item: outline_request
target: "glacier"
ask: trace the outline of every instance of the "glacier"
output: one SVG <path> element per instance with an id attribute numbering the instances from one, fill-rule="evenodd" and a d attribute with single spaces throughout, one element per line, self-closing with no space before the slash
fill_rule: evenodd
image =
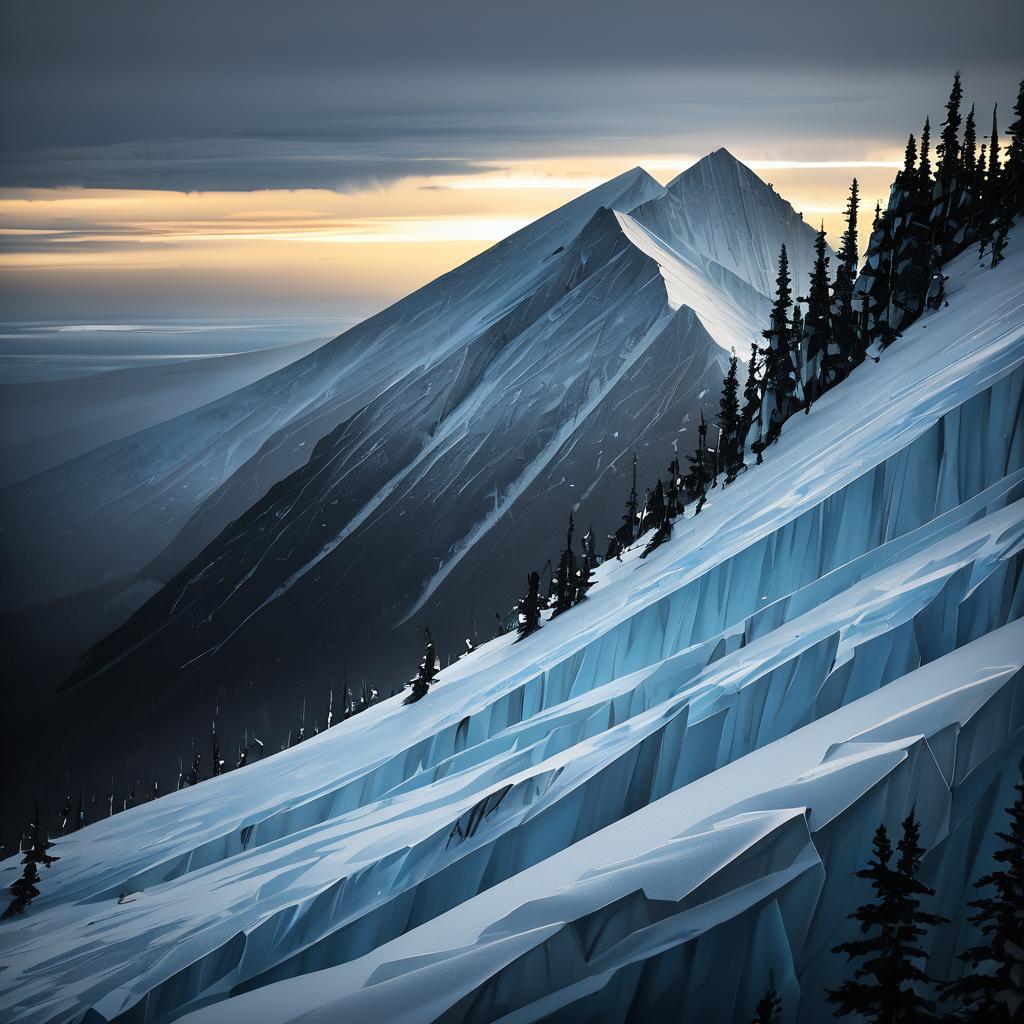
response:
<path id="1" fill-rule="evenodd" d="M 985 869 L 1024 754 L 1024 256 L 1012 247 L 998 270 L 982 269 L 968 252 L 947 267 L 949 307 L 923 316 L 898 342 L 785 426 L 780 441 L 730 486 L 714 488 L 702 513 L 675 521 L 672 539 L 642 561 L 639 545 L 600 567 L 587 600 L 519 644 L 501 636 L 448 666 L 425 698 L 409 708 L 392 698 L 288 751 L 63 836 L 26 917 L 0 926 L 0 1015 L 12 1022 L 310 1022 L 327 1019 L 476 1022 L 694 1019 L 746 1023 L 766 987 L 781 992 L 787 1023 L 827 1018 L 824 995 L 844 967 L 828 950 L 851 935 L 847 915 L 867 894 L 851 873 L 864 863 L 878 822 L 894 826 L 914 807 L 922 821 L 923 880 L 938 891 L 933 909 L 951 920 L 927 937 L 930 973 L 948 977 L 972 932 L 964 911 L 970 884 Z M 685 246 L 658 242 L 639 214 L 613 217 L 670 295 L 697 263 Z M 20 870 L 14 857 L 0 865 L 4 885 Z"/>

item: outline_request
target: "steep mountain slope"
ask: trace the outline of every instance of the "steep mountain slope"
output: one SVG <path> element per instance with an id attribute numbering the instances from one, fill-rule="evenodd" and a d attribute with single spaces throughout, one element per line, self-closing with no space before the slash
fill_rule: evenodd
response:
<path id="1" fill-rule="evenodd" d="M 340 687 L 345 669 L 387 691 L 414 666 L 426 622 L 448 651 L 489 638 L 521 587 L 527 558 L 540 569 L 557 548 L 570 507 L 603 534 L 617 522 L 634 450 L 651 476 L 668 464 L 673 439 L 687 450 L 698 405 L 716 403 L 729 346 L 744 350 L 766 319 L 769 299 L 750 283 L 765 276 L 750 263 L 715 264 L 694 226 L 686 237 L 658 237 L 626 212 L 661 198 L 680 202 L 638 170 L 581 199 L 282 372 L 203 413 L 209 421 L 234 418 L 281 379 L 290 398 L 255 405 L 257 427 L 243 426 L 249 442 L 270 422 L 284 423 L 208 497 L 152 571 L 171 580 L 88 657 L 72 688 L 38 712 L 61 738 L 63 762 L 32 763 L 36 786 L 67 784 L 38 777 L 96 764 L 94 775 L 75 784 L 148 776 L 173 764 L 188 736 L 204 734 L 213 715 L 239 738 L 244 727 L 283 733 L 281 720 L 297 715 L 304 693 L 311 709 Z M 743 168 L 744 188 L 734 187 L 735 218 L 768 234 L 768 249 L 786 242 L 800 266 L 814 234 L 769 188 Z M 235 460 L 243 442 L 232 426 L 202 461 L 204 474 Z M 88 738 L 76 726 L 84 709 L 117 708 Z M 202 482 L 191 469 L 166 494 L 169 507 Z M 718 208 L 697 195 L 688 214 L 695 222 L 722 215 Z M 751 195 L 778 214 L 771 223 L 745 218 Z M 722 150 L 684 174 L 704 176 L 705 164 L 741 166 Z M 151 517 L 129 501 L 139 531 Z M 301 691 L 281 683 L 285 675 L 303 679 Z M 116 763 L 91 755 L 96 748 L 113 752 Z M 167 435 L 155 432 L 146 444 L 163 446 Z M 98 524 L 84 515 L 77 529 Z M 574 235 L 568 233 L 599 202 Z"/>
<path id="2" fill-rule="evenodd" d="M 846 915 L 866 894 L 850 873 L 864 862 L 878 821 L 894 826 L 915 806 L 922 820 L 923 879 L 940 893 L 933 908 L 953 921 L 925 938 L 933 976 L 947 976 L 972 931 L 965 921 L 966 888 L 985 866 L 1024 751 L 1024 254 L 1013 250 L 998 271 L 980 270 L 969 252 L 949 266 L 949 307 L 920 319 L 899 342 L 787 425 L 761 465 L 714 492 L 702 514 L 676 521 L 672 540 L 642 562 L 637 549 L 602 567 L 586 601 L 518 645 L 501 637 L 451 666 L 418 705 L 388 701 L 276 757 L 109 819 L 55 844 L 59 856 L 26 917 L 0 929 L 6 971 L 0 975 L 0 1010 L 11 1022 L 189 1020 L 193 1024 L 367 1019 L 412 1022 L 664 1019 L 667 1012 L 742 1024 L 769 983 L 781 991 L 790 1019 L 811 1024 L 827 1017 L 822 993 L 843 968 L 829 948 L 853 933 Z M 0 867 L 5 882 L 19 867 L 13 858 Z"/>
<path id="3" fill-rule="evenodd" d="M 5 591 L 6 600 L 32 603 L 136 573 L 161 551 L 202 502 L 251 457 L 249 490 L 241 487 L 235 500 L 221 496 L 219 517 L 208 511 L 212 524 L 200 546 L 286 474 L 305 462 L 316 441 L 418 366 L 425 368 L 472 340 L 538 289 L 551 286 L 547 257 L 569 244 L 595 212 L 605 205 L 629 209 L 664 192 L 661 186 L 637 167 L 541 219 L 291 365 L 223 399 L 85 455 L 5 492 L 1 504 L 5 562 L 20 584 Z"/>

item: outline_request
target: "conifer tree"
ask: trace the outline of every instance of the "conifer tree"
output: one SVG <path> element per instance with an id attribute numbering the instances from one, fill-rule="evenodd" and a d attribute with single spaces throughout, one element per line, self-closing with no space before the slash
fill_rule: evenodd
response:
<path id="1" fill-rule="evenodd" d="M 829 359 L 832 336 L 831 304 L 825 234 L 823 225 L 815 237 L 815 258 L 810 276 L 810 287 L 805 302 L 809 305 L 802 329 L 802 348 L 805 366 L 804 373 L 804 410 L 808 411 L 813 401 L 841 378 L 842 369 L 837 366 L 833 369 Z M 833 356 L 832 363 L 838 363 L 838 358 Z"/>
<path id="2" fill-rule="evenodd" d="M 709 464 L 707 446 L 707 425 L 701 408 L 698 430 L 698 441 L 694 454 L 688 457 L 690 465 L 684 481 L 684 486 L 688 501 L 696 501 L 697 505 L 694 514 L 699 514 L 706 500 L 708 486 L 711 482 L 711 472 Z"/>
<path id="3" fill-rule="evenodd" d="M 978 193 L 978 171 L 977 140 L 975 114 L 975 107 L 973 103 L 964 123 L 964 129 L 962 149 L 962 158 L 965 184 L 977 197 Z"/>
<path id="4" fill-rule="evenodd" d="M 407 705 L 415 703 L 422 699 L 427 694 L 430 684 L 436 679 L 440 667 L 433 639 L 429 628 L 424 628 L 425 650 L 416 675 L 407 684 L 411 690 L 410 694 L 402 702 Z"/>
<path id="5" fill-rule="evenodd" d="M 755 1012 L 755 1016 L 751 1024 L 781 1024 L 782 1018 L 782 1004 L 775 990 L 770 988 L 758 1003 Z"/>
<path id="6" fill-rule="evenodd" d="M 649 505 L 649 513 L 650 523 L 654 528 L 654 532 L 640 557 L 645 558 L 671 536 L 671 519 L 668 513 L 668 505 L 664 498 L 664 491 L 662 482 L 659 478 L 653 491 Z"/>
<path id="7" fill-rule="evenodd" d="M 943 123 L 937 150 L 938 161 L 937 176 L 944 189 L 948 189 L 957 173 L 959 162 L 959 131 L 962 120 L 960 110 L 962 99 L 962 89 L 959 70 L 955 74 L 949 98 L 946 105 L 946 119 Z"/>
<path id="8" fill-rule="evenodd" d="M 528 574 L 528 584 L 526 596 L 517 604 L 518 620 L 518 637 L 516 642 L 528 636 L 541 627 L 541 618 L 540 578 L 538 572 L 532 571 Z"/>
<path id="9" fill-rule="evenodd" d="M 219 739 L 216 730 L 215 721 L 212 725 L 212 741 L 211 764 L 211 772 L 214 777 L 218 776 L 222 774 L 224 762 L 221 757 L 219 745 Z"/>
<path id="10" fill-rule="evenodd" d="M 621 552 L 636 540 L 639 521 L 639 505 L 636 485 L 638 456 L 634 453 L 632 465 L 632 480 L 630 493 L 627 501 L 622 524 L 611 538 L 606 558 L 618 557 Z"/>
<path id="11" fill-rule="evenodd" d="M 743 393 L 741 459 L 748 444 L 754 446 L 754 451 L 759 451 L 757 445 L 763 434 L 761 419 L 764 386 L 763 382 L 764 364 L 758 361 L 758 356 L 762 354 L 756 342 L 752 344 L 751 353 L 748 363 Z M 762 460 L 758 453 L 758 464 Z"/>
<path id="12" fill-rule="evenodd" d="M 38 803 L 36 803 L 34 809 L 34 816 L 29 829 L 29 845 L 25 853 L 22 863 L 27 864 L 31 862 L 42 865 L 48 868 L 59 858 L 46 852 L 54 845 L 48 838 L 45 827 L 41 819 Z"/>
<path id="13" fill-rule="evenodd" d="M 678 456 L 678 443 L 673 439 L 673 457 L 667 470 L 668 482 L 665 489 L 666 503 L 666 515 L 671 519 L 682 513 L 684 509 L 681 497 L 682 474 Z M 741 426 L 737 421 L 737 432 Z"/>
<path id="14" fill-rule="evenodd" d="M 566 539 L 566 544 L 561 556 L 555 580 L 555 591 L 553 604 L 555 616 L 571 608 L 576 602 L 576 596 L 578 588 L 578 570 L 576 558 L 572 548 L 574 529 L 574 519 L 573 514 L 570 510 Z"/>
<path id="15" fill-rule="evenodd" d="M 719 445 L 720 466 L 725 475 L 725 484 L 733 482 L 743 464 L 743 448 L 744 434 L 739 405 L 738 359 L 734 349 L 730 357 L 729 368 L 723 382 L 719 408 L 719 423 L 721 430 Z M 676 458 L 675 466 L 678 470 L 678 462 Z M 670 474 L 674 467 L 669 466 Z"/>
<path id="16" fill-rule="evenodd" d="M 851 368 L 863 360 L 864 354 L 857 342 L 858 334 L 853 306 L 854 288 L 857 276 L 858 250 L 858 225 L 859 187 L 857 179 L 853 177 L 846 209 L 846 225 L 837 257 L 838 263 L 833 292 L 830 338 L 823 357 L 819 386 L 821 391 L 827 390 L 845 377 Z"/>
<path id="17" fill-rule="evenodd" d="M 792 295 L 787 251 L 784 243 L 780 251 L 776 295 L 771 314 L 770 326 L 762 333 L 768 343 L 765 349 L 765 381 L 762 414 L 764 437 L 758 441 L 760 455 L 764 448 L 778 438 L 783 424 L 796 409 L 796 370 L 792 355 L 792 337 L 790 315 Z"/>
<path id="18" fill-rule="evenodd" d="M 581 538 L 582 560 L 578 580 L 578 585 L 573 603 L 578 604 L 585 599 L 588 591 L 594 585 L 593 572 L 597 565 L 597 559 L 594 534 L 591 526 Z"/>
<path id="19" fill-rule="evenodd" d="M 933 1019 L 934 1001 L 921 994 L 919 989 L 931 981 L 915 961 L 926 959 L 926 952 L 917 944 L 928 926 L 939 924 L 943 919 L 921 909 L 921 898 L 935 894 L 916 877 L 924 850 L 919 846 L 919 827 L 913 810 L 903 823 L 896 866 L 892 865 L 893 848 L 884 825 L 878 826 L 873 841 L 873 856 L 867 867 L 856 872 L 856 876 L 870 882 L 875 896 L 874 901 L 860 906 L 849 917 L 859 923 L 862 937 L 836 946 L 833 951 L 846 954 L 848 961 L 861 960 L 851 979 L 827 993 L 829 1001 L 836 1006 L 835 1017 L 851 1017 L 874 1024 L 912 1024 Z"/>
<path id="20" fill-rule="evenodd" d="M 1000 174 L 1001 170 L 1000 163 L 998 125 L 997 121 L 998 103 L 993 106 L 992 126 L 988 154 L 988 164 L 986 176 L 986 192 L 990 205 L 994 206 L 996 198 L 1000 190 Z"/>
<path id="21" fill-rule="evenodd" d="M 1004 845 L 993 855 L 997 868 L 974 882 L 976 890 L 993 890 L 988 894 L 967 904 L 976 911 L 969 920 L 981 931 L 981 943 L 963 951 L 959 957 L 972 971 L 947 986 L 947 997 L 957 998 L 964 1012 L 959 1018 L 967 1024 L 1010 1024 L 1024 1020 L 1024 778 L 1016 784 L 1017 799 L 1007 810 L 1010 820 L 1008 831 L 996 833 Z"/>
<path id="22" fill-rule="evenodd" d="M 929 204 L 932 190 L 932 172 L 930 156 L 930 118 L 926 117 L 921 136 L 917 182 L 918 195 L 924 198 L 925 205 Z"/>
<path id="23" fill-rule="evenodd" d="M 1004 179 L 1003 183 L 1007 206 L 1007 214 L 1011 217 L 1024 211 L 1024 80 L 1019 85 L 1018 95 L 1013 109 L 1014 121 L 1006 128 L 1009 141 L 1006 162 L 1003 172 Z"/>
<path id="24" fill-rule="evenodd" d="M 22 913 L 35 897 L 39 895 L 39 891 L 36 885 L 40 880 L 35 861 L 27 861 L 22 876 L 11 885 L 9 890 L 13 898 L 3 914 L 3 919 L 8 919 Z"/>

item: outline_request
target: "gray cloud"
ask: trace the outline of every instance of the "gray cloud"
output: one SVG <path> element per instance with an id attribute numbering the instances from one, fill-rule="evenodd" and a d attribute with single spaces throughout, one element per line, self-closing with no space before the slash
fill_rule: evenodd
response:
<path id="1" fill-rule="evenodd" d="M 699 153 L 725 144 L 742 150 L 779 144 L 856 145 L 859 139 L 903 136 L 924 112 L 940 113 L 952 68 L 961 67 L 968 93 L 982 105 L 1012 99 L 1021 69 L 1015 41 L 1024 36 L 1024 8 L 998 0 L 976 0 L 966 18 L 961 4 L 946 0 L 866 1 L 853 5 L 745 0 L 714 4 L 651 0 L 625 5 L 568 0 L 486 4 L 449 0 L 363 4 L 318 0 L 138 4 L 135 0 L 7 5 L 0 37 L 0 187 L 82 185 L 190 190 L 318 187 L 346 190 L 420 173 L 471 173 L 479 161 L 552 154 L 626 153 L 652 149 Z"/>

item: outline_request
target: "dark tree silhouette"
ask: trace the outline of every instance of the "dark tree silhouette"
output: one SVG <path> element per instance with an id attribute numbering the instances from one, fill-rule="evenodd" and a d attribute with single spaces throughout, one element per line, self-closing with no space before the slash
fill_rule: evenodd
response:
<path id="1" fill-rule="evenodd" d="M 579 575 L 576 557 L 572 548 L 574 532 L 574 514 L 570 511 L 567 529 L 566 544 L 561 556 L 554 581 L 553 608 L 553 615 L 557 616 L 570 608 L 575 604 L 579 583 Z"/>
<path id="2" fill-rule="evenodd" d="M 671 537 L 671 519 L 668 513 L 668 505 L 664 498 L 664 490 L 662 482 L 659 477 L 648 505 L 650 521 L 654 527 L 654 531 L 640 557 L 645 558 L 654 550 Z"/>
<path id="3" fill-rule="evenodd" d="M 774 989 L 769 989 L 759 1002 L 755 1011 L 755 1016 L 751 1024 L 781 1024 L 782 1018 L 782 1003 Z"/>
<path id="4" fill-rule="evenodd" d="M 873 839 L 873 856 L 867 867 L 856 872 L 856 876 L 869 881 L 875 896 L 874 901 L 860 906 L 849 917 L 859 923 L 863 937 L 837 945 L 833 951 L 846 954 L 848 961 L 861 961 L 851 978 L 827 994 L 838 1018 L 850 1016 L 874 1024 L 913 1024 L 933 1019 L 935 1003 L 919 991 L 931 981 L 915 961 L 926 959 L 926 953 L 918 944 L 927 927 L 942 923 L 944 919 L 921 909 L 922 898 L 935 894 L 916 877 L 923 851 L 919 844 L 919 827 L 913 810 L 902 824 L 902 836 L 897 846 L 898 858 L 895 868 L 891 865 L 893 850 L 884 825 L 879 826 Z"/>
<path id="5" fill-rule="evenodd" d="M 975 889 L 992 891 L 968 904 L 976 911 L 969 920 L 981 931 L 982 942 L 961 952 L 959 957 L 972 971 L 947 986 L 946 997 L 956 999 L 961 1006 L 957 1019 L 969 1024 L 1010 1024 L 1024 1020 L 1024 778 L 1016 784 L 1017 798 L 1007 810 L 1010 820 L 1008 831 L 996 833 L 1004 845 L 994 854 L 996 869 L 974 882 Z"/>
<path id="6" fill-rule="evenodd" d="M 527 593 L 517 605 L 518 635 L 517 642 L 533 633 L 541 627 L 540 575 L 532 570 L 528 575 Z"/>
<path id="7" fill-rule="evenodd" d="M 59 858 L 46 852 L 54 845 L 49 840 L 39 812 L 38 802 L 34 808 L 34 816 L 29 828 L 29 844 L 25 852 L 22 863 L 27 864 L 31 862 L 42 865 L 48 868 Z"/>
<path id="8" fill-rule="evenodd" d="M 778 438 L 783 424 L 793 412 L 796 404 L 797 375 L 792 353 L 793 347 L 790 315 L 792 296 L 788 257 L 785 245 L 780 249 L 776 296 L 772 310 L 769 328 L 762 332 L 768 344 L 764 347 L 765 361 L 763 399 L 761 416 L 765 435 L 754 444 L 759 457 L 765 448 Z"/>
<path id="9" fill-rule="evenodd" d="M 735 479 L 743 465 L 744 433 L 739 404 L 738 359 L 734 349 L 730 357 L 729 368 L 723 382 L 719 406 L 719 423 L 721 430 L 719 442 L 719 466 L 725 474 L 725 483 L 730 483 Z M 674 462 L 678 472 L 677 458 Z"/>
<path id="10" fill-rule="evenodd" d="M 611 538 L 606 558 L 619 557 L 622 551 L 636 540 L 639 523 L 639 505 L 636 485 L 638 456 L 634 453 L 632 465 L 632 477 L 631 490 L 627 501 L 622 524 Z"/>
<path id="11" fill-rule="evenodd" d="M 430 684 L 436 679 L 440 667 L 430 629 L 424 629 L 425 645 L 425 653 L 419 665 L 417 674 L 409 683 L 411 690 L 410 694 L 404 700 L 403 704 L 412 704 L 422 699 L 427 694 Z"/>
<path id="12" fill-rule="evenodd" d="M 822 390 L 827 390 L 844 378 L 852 367 L 863 361 L 864 353 L 858 342 L 857 324 L 853 308 L 854 285 L 857 277 L 859 188 L 857 179 L 853 177 L 846 209 L 846 226 L 837 256 L 838 264 L 833 291 L 833 300 L 831 308 L 831 336 L 824 355 L 820 378 Z M 912 157 L 913 135 L 908 143 L 908 156 Z"/>
<path id="13" fill-rule="evenodd" d="M 25 909 L 39 893 L 36 883 L 40 881 L 35 861 L 29 861 L 25 866 L 22 876 L 11 885 L 9 890 L 13 898 L 3 914 L 4 919 L 12 918 L 17 914 L 23 913 Z"/>
<path id="14" fill-rule="evenodd" d="M 743 429 L 743 448 L 750 444 L 758 454 L 758 462 L 761 461 L 758 444 L 763 435 L 763 426 L 761 415 L 764 393 L 764 363 L 757 360 L 762 353 L 757 344 L 753 343 L 748 363 L 743 393 L 743 408 L 741 413 Z"/>
<path id="15" fill-rule="evenodd" d="M 591 526 L 581 538 L 582 557 L 578 580 L 578 585 L 574 599 L 574 603 L 578 604 L 586 598 L 587 593 L 594 583 L 593 573 L 597 566 L 597 559 L 594 534 Z"/>
<path id="16" fill-rule="evenodd" d="M 841 375 L 841 369 L 834 373 L 832 367 L 825 364 L 832 336 L 831 303 L 825 233 L 823 225 L 815 237 L 815 258 L 810 276 L 810 287 L 806 298 L 799 300 L 807 303 L 808 307 L 800 334 L 796 333 L 798 325 L 794 316 L 794 336 L 798 339 L 803 355 L 804 411 L 809 412 L 810 406 L 822 392 L 835 383 Z"/>

